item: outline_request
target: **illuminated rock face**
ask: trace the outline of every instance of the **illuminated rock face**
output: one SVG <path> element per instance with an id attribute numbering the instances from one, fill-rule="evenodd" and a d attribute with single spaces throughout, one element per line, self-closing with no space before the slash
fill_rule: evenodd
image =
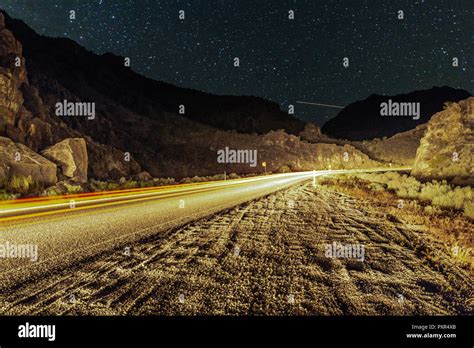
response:
<path id="1" fill-rule="evenodd" d="M 88 160 L 87 149 L 85 140 L 81 138 L 74 138 L 70 139 L 66 139 L 57 144 L 54 145 L 41 152 L 43 156 L 55 163 L 60 167 L 63 175 L 68 178 L 71 178 L 78 182 L 83 183 L 87 182 Z"/>
<path id="2" fill-rule="evenodd" d="M 73 176 L 81 182 L 87 179 L 88 170 L 97 178 L 105 178 L 128 176 L 142 171 L 139 165 L 131 155 L 129 162 L 123 162 L 124 151 L 120 151 L 114 145 L 107 141 L 103 144 L 98 143 L 96 139 L 104 140 L 104 131 L 93 139 L 84 129 L 75 129 L 54 114 L 51 106 L 60 100 L 60 95 L 75 100 L 81 99 L 60 86 L 56 80 L 49 78 L 47 73 L 41 73 L 37 79 L 32 79 L 31 71 L 35 62 L 25 58 L 28 45 L 21 41 L 12 26 L 12 19 L 0 12 L 0 137 L 6 137 L 14 143 L 22 144 L 35 152 L 39 152 L 68 138 L 82 138 L 83 144 L 79 146 L 80 150 L 72 151 L 75 157 L 80 153 L 80 166 L 72 171 L 78 174 Z M 50 89 L 58 88 L 57 93 L 45 96 L 41 95 L 39 87 Z M 0 172 L 0 178 L 15 174 L 10 169 L 1 167 Z M 59 163 L 67 174 L 74 167 L 68 164 L 63 168 L 64 163 Z M 114 138 L 114 134 L 110 130 L 110 125 L 106 124 L 103 128 Z M 17 32 L 33 31 L 25 26 L 19 28 Z M 0 163 L 9 160 L 0 153 Z M 52 61 L 46 60 L 46 65 L 55 65 Z M 89 168 L 84 160 L 89 158 Z"/>
<path id="3" fill-rule="evenodd" d="M 276 170 L 276 167 L 286 164 L 290 168 L 295 171 L 303 170 L 322 169 L 341 169 L 368 168 L 380 165 L 380 163 L 371 159 L 366 155 L 352 146 L 346 144 L 341 146 L 335 144 L 317 143 L 312 144 L 301 140 L 299 137 L 280 131 L 276 132 L 270 132 L 263 136 L 263 142 L 261 152 L 268 161 L 269 170 Z"/>
<path id="4" fill-rule="evenodd" d="M 454 103 L 449 104 L 446 109 L 434 115 L 428 124 L 428 128 L 420 143 L 420 146 L 417 151 L 415 162 L 412 174 L 420 178 L 429 179 L 450 179 L 458 183 L 473 184 L 474 178 L 474 97 L 473 97 Z"/>
<path id="5" fill-rule="evenodd" d="M 17 116 L 23 106 L 23 97 L 20 89 L 23 84 L 27 82 L 26 77 L 26 70 L 24 66 L 24 59 L 22 55 L 22 48 L 20 43 L 16 40 L 11 32 L 5 28 L 4 17 L 0 13 L 0 117 L 0 127 L 5 130 L 9 130 L 15 125 Z"/>
<path id="6" fill-rule="evenodd" d="M 55 184 L 58 180 L 56 175 L 57 169 L 56 165 L 47 159 L 39 155 L 24 145 L 23 144 L 15 143 L 10 139 L 4 137 L 0 137 L 0 180 L 5 181 L 13 176 L 20 177 L 26 177 L 31 176 L 34 182 L 46 185 L 46 186 Z"/>

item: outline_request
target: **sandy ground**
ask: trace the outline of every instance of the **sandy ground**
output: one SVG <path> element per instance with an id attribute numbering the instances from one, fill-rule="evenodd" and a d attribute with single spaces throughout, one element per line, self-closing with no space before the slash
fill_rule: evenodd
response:
<path id="1" fill-rule="evenodd" d="M 1 314 L 132 315 L 343 315 L 360 315 L 467 314 L 472 311 L 473 295 L 472 279 L 467 271 L 461 268 L 424 225 L 410 224 L 374 205 L 319 185 L 315 187 L 308 183 L 260 199 L 131 245 L 129 249 L 115 249 L 70 268 L 44 277 L 0 295 Z M 326 245 L 333 244 L 364 246 L 364 261 L 349 257 L 339 258 L 326 256 Z"/>

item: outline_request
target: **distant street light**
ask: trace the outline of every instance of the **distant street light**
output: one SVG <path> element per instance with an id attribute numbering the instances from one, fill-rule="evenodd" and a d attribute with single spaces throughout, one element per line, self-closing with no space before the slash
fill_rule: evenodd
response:
<path id="1" fill-rule="evenodd" d="M 263 166 L 266 174 L 266 172 L 267 163 L 266 162 L 262 162 L 262 168 Z"/>

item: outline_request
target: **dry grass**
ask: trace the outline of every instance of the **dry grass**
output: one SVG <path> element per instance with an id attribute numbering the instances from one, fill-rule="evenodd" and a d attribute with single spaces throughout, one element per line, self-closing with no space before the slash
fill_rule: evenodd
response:
<path id="1" fill-rule="evenodd" d="M 321 178 L 319 182 L 329 186 L 338 191 L 342 191 L 355 197 L 368 199 L 372 205 L 377 206 L 381 209 L 388 210 L 390 214 L 411 224 L 428 227 L 428 232 L 444 243 L 454 261 L 463 267 L 474 271 L 474 258 L 471 251 L 474 246 L 474 236 L 472 232 L 474 228 L 474 204 L 472 199 L 473 191 L 472 187 L 458 187 L 450 185 L 445 182 L 432 182 L 422 183 L 409 176 L 391 172 L 389 173 L 382 173 L 347 175 L 330 178 Z"/>
<path id="2" fill-rule="evenodd" d="M 465 215 L 470 218 L 474 220 L 474 202 L 472 201 L 468 202 L 467 201 L 464 205 L 464 215 Z"/>
<path id="3" fill-rule="evenodd" d="M 40 192 L 44 188 L 40 183 L 34 180 L 31 175 L 27 176 L 20 176 L 14 175 L 9 178 L 7 182 L 4 185 L 6 193 L 11 193 L 23 195 Z"/>
<path id="4" fill-rule="evenodd" d="M 436 207 L 452 209 L 463 211 L 467 217 L 473 218 L 474 191 L 472 187 L 463 187 L 451 185 L 444 181 L 435 181 L 423 183 L 411 176 L 394 172 L 388 172 L 386 173 L 366 173 L 347 176 L 341 179 L 353 178 L 360 179 L 367 182 L 367 187 L 372 190 L 377 191 L 389 190 L 401 198 L 415 199 L 427 202 Z"/>

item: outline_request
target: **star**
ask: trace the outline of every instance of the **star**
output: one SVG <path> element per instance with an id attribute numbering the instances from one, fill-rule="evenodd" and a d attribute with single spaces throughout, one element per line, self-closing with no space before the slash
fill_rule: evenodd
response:
<path id="1" fill-rule="evenodd" d="M 374 94 L 392 95 L 430 88 L 436 85 L 460 86 L 465 89 L 472 88 L 470 67 L 474 53 L 472 42 L 472 8 L 451 5 L 447 3 L 422 1 L 398 3 L 382 2 L 365 3 L 333 1 L 294 1 L 290 6 L 284 1 L 255 2 L 234 0 L 197 2 L 189 1 L 108 1 L 44 0 L 31 3 L 25 0 L 3 0 L 0 6 L 44 35 L 66 37 L 76 41 L 98 55 L 107 52 L 132 58 L 132 70 L 156 80 L 216 94 L 257 96 L 271 100 L 281 105 L 304 99 L 327 104 L 346 105 Z M 337 111 L 299 105 L 295 110 L 295 117 L 314 121 L 320 125 L 336 115 Z M 454 73 L 450 64 L 443 63 L 450 56 L 456 56 L 460 63 L 459 73 Z M 237 70 L 229 62 L 236 56 L 241 57 L 241 66 Z M 350 57 L 350 66 L 344 70 L 339 57 Z M 395 16 L 401 8 L 405 12 L 404 20 L 398 20 Z M 76 20 L 69 21 L 69 10 L 76 10 Z M 296 14 L 294 21 L 287 18 L 290 7 Z M 185 10 L 185 19 L 180 21 L 178 14 L 180 10 Z"/>

